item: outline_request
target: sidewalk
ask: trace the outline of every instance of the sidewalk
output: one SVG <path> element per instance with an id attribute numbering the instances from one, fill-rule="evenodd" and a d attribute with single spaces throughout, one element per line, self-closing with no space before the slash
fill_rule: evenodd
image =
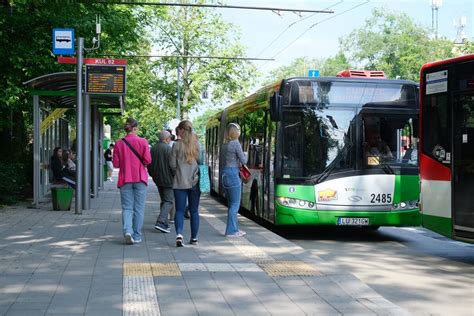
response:
<path id="1" fill-rule="evenodd" d="M 409 315 L 406 311 L 385 299 L 355 277 L 245 218 L 240 217 L 241 228 L 248 233 L 244 238 L 224 238 L 226 207 L 206 195 L 201 197 L 199 244 L 176 248 L 174 231 L 166 235 L 153 229 L 159 208 L 157 187 L 150 180 L 146 208 L 143 244 L 125 245 L 121 231 L 121 214 L 120 195 L 115 182 L 108 182 L 105 189 L 91 202 L 92 209 L 76 216 L 73 211 L 52 211 L 52 203 L 46 203 L 39 210 L 19 206 L 0 209 L 0 315 L 180 315 Z M 185 241 L 189 240 L 189 221 L 185 221 Z"/>

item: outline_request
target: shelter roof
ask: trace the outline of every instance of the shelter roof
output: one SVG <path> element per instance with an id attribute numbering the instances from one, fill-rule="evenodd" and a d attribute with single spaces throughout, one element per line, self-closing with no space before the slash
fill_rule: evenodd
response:
<path id="1" fill-rule="evenodd" d="M 34 78 L 23 83 L 24 85 L 28 87 L 31 95 L 40 95 L 42 100 L 55 107 L 59 107 L 63 108 L 74 107 L 76 103 L 76 72 L 60 72 L 56 73 L 52 73 Z M 97 104 L 99 108 L 119 108 L 123 112 L 125 107 L 124 96 L 120 95 L 91 94 L 90 100 L 91 104 Z"/>

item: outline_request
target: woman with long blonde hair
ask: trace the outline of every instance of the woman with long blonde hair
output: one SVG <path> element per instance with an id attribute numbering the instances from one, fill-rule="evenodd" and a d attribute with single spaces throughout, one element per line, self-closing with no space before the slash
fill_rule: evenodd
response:
<path id="1" fill-rule="evenodd" d="M 172 149 L 170 159 L 170 166 L 174 174 L 173 188 L 175 200 L 175 207 L 176 211 L 175 215 L 176 247 L 184 247 L 183 235 L 184 215 L 187 200 L 190 213 L 191 236 L 189 244 L 197 244 L 198 239 L 199 221 L 199 215 L 198 210 L 200 197 L 198 167 L 199 161 L 199 145 L 196 139 L 193 135 L 192 124 L 189 120 L 182 120 L 176 128 L 180 140 L 175 142 Z"/>
<path id="2" fill-rule="evenodd" d="M 246 233 L 239 229 L 237 215 L 240 208 L 241 196 L 241 180 L 239 176 L 239 167 L 243 164 L 247 164 L 247 156 L 243 151 L 242 147 L 238 139 L 241 132 L 240 126 L 236 123 L 229 123 L 227 127 L 227 138 L 228 142 L 223 146 L 223 153 L 225 158 L 222 179 L 222 183 L 225 190 L 225 194 L 228 202 L 228 214 L 225 235 L 228 237 L 243 237 Z"/>

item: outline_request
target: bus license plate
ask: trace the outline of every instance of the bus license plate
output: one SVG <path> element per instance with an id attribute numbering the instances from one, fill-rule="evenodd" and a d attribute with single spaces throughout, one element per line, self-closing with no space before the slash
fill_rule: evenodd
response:
<path id="1" fill-rule="evenodd" d="M 342 225 L 361 226 L 368 226 L 369 224 L 369 218 L 353 218 L 339 217 L 338 220 L 338 225 Z"/>

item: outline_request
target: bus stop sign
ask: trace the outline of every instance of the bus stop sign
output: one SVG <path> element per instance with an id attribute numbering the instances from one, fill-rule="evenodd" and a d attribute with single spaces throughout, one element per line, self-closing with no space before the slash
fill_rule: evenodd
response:
<path id="1" fill-rule="evenodd" d="M 68 29 L 55 28 L 53 31 L 53 54 L 58 55 L 75 55 L 74 42 L 74 29 Z"/>

